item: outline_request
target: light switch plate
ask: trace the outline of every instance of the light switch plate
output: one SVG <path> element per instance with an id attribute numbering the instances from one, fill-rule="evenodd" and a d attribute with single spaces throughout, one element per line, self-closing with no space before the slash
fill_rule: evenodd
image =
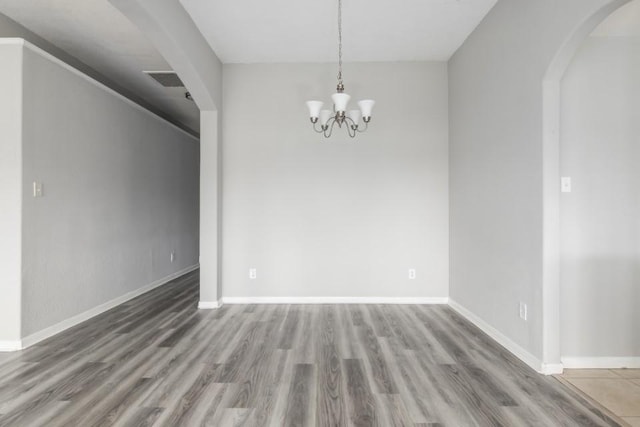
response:
<path id="1" fill-rule="evenodd" d="M 519 305 L 519 317 L 523 320 L 527 321 L 528 319 L 528 308 L 526 303 L 520 302 Z"/>
<path id="2" fill-rule="evenodd" d="M 561 180 L 561 192 L 565 193 L 569 193 L 573 190 L 572 189 L 571 177 L 562 177 Z"/>
<path id="3" fill-rule="evenodd" d="M 43 197 L 43 184 L 40 182 L 33 182 L 33 196 L 34 198 Z"/>

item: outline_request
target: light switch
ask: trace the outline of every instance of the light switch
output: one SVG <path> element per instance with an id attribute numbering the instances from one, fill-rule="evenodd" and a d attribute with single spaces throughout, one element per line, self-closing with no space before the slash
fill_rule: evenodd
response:
<path id="1" fill-rule="evenodd" d="M 43 197 L 43 184 L 40 182 L 33 182 L 33 196 L 34 198 Z"/>
<path id="2" fill-rule="evenodd" d="M 566 193 L 570 193 L 572 189 L 571 186 L 571 177 L 562 177 L 561 180 L 561 192 Z"/>

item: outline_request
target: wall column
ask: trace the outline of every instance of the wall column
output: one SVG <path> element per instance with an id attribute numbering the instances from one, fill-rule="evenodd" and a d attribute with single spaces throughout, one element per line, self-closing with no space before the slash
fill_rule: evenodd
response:
<path id="1" fill-rule="evenodd" d="M 2 96 L 0 100 L 0 351 L 11 351 L 21 349 L 21 329 L 22 235 L 22 74 L 22 43 L 14 39 L 0 40 L 0 92 Z"/>
<path id="2" fill-rule="evenodd" d="M 218 111 L 201 111 L 200 115 L 201 119 L 200 166 L 200 296 L 199 308 L 217 308 L 221 297 L 220 282 L 220 235 L 219 219 L 220 211 L 219 134 Z"/>
<path id="3" fill-rule="evenodd" d="M 154 45 L 180 77 L 189 91 L 201 112 L 200 197 L 200 308 L 216 308 L 221 294 L 220 280 L 219 207 L 219 148 L 220 140 L 219 113 L 222 109 L 222 64 L 194 23 L 189 15 L 178 0 L 108 0 L 135 24 Z"/>

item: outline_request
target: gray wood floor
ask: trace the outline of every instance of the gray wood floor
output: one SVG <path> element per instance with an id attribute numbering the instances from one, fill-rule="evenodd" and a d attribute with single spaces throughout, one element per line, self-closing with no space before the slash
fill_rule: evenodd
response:
<path id="1" fill-rule="evenodd" d="M 197 311 L 198 279 L 196 271 L 20 353 L 0 354 L 0 425 L 5 426 L 240 426 L 443 426 L 600 426 L 617 424 L 554 379 L 535 373 L 446 306 L 323 305 L 315 306 L 228 306 L 212 311 Z"/>

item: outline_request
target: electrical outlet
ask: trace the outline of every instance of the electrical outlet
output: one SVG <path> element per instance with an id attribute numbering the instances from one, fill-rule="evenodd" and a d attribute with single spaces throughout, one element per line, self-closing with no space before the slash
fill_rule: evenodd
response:
<path id="1" fill-rule="evenodd" d="M 528 311 L 527 304 L 520 302 L 519 307 L 519 317 L 523 320 L 527 321 L 528 317 Z"/>
<path id="2" fill-rule="evenodd" d="M 257 269 L 255 268 L 250 268 L 249 271 L 249 278 L 252 279 L 256 279 L 257 277 Z"/>
<path id="3" fill-rule="evenodd" d="M 172 251 L 170 254 L 170 259 L 171 263 L 173 263 L 175 259 L 175 251 Z"/>
<path id="4" fill-rule="evenodd" d="M 416 269 L 409 269 L 408 272 L 408 277 L 411 281 L 412 280 L 416 279 Z"/>

